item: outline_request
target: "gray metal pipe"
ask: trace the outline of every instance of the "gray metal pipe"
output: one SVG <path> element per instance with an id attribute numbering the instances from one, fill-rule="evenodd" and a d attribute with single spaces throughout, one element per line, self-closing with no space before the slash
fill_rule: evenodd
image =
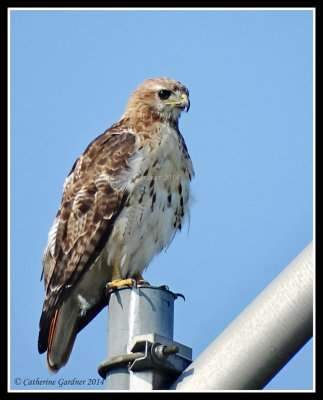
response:
<path id="1" fill-rule="evenodd" d="M 179 377 L 170 388 L 174 390 L 192 391 L 211 390 L 253 390 L 262 389 L 271 379 L 311 337 L 313 333 L 313 244 L 310 243 L 256 298 L 205 350 Z"/>
<path id="2" fill-rule="evenodd" d="M 112 390 L 149 390 L 167 388 L 186 367 L 191 360 L 191 349 L 179 343 L 173 341 L 174 309 L 174 301 L 178 296 L 164 287 L 139 286 L 131 288 L 121 288 L 112 293 L 109 301 L 107 353 L 108 359 L 102 362 L 98 368 L 100 375 L 106 378 L 106 388 Z"/>

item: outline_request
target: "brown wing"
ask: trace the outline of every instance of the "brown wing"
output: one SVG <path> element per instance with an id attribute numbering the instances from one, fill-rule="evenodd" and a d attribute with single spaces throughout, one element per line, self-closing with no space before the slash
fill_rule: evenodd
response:
<path id="1" fill-rule="evenodd" d="M 48 243 L 43 256 L 43 271 L 46 294 L 40 324 L 38 347 L 41 353 L 46 351 L 51 322 L 56 310 L 69 295 L 75 285 L 100 254 L 106 243 L 112 230 L 114 221 L 122 209 L 128 197 L 127 182 L 129 176 L 130 162 L 136 151 L 136 135 L 122 130 L 122 123 L 119 122 L 93 141 L 75 163 L 64 184 L 63 195 L 61 205 L 49 235 Z"/>

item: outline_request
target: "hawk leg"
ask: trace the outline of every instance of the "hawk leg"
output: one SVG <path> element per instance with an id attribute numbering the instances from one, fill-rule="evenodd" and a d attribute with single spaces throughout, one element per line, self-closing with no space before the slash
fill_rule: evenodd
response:
<path id="1" fill-rule="evenodd" d="M 128 278 L 130 279 L 116 279 L 111 281 L 106 284 L 106 287 L 109 293 L 112 290 L 125 286 L 134 286 L 136 285 L 136 281 L 134 279 Z"/>
<path id="2" fill-rule="evenodd" d="M 112 268 L 113 273 L 112 278 L 112 280 L 106 284 L 106 294 L 110 294 L 111 292 L 112 291 L 121 287 L 128 286 L 151 286 L 148 281 L 145 280 L 140 273 L 137 274 L 133 276 L 133 278 L 122 279 L 121 276 L 119 268 Z"/>
<path id="3" fill-rule="evenodd" d="M 135 286 L 136 284 L 136 280 L 130 278 L 126 279 L 122 279 L 119 267 L 113 266 L 112 269 L 112 277 L 111 281 L 106 284 L 106 294 L 108 294 L 112 291 L 121 287 L 128 286 Z"/>
<path id="4" fill-rule="evenodd" d="M 151 286 L 148 281 L 144 279 L 142 275 L 139 273 L 135 275 L 134 274 L 134 278 L 135 280 L 137 285 L 141 286 L 145 286 L 147 287 Z"/>

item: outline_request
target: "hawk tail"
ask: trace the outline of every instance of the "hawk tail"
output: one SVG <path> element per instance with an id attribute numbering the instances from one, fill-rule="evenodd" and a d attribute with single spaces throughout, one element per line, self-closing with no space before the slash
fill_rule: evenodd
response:
<path id="1" fill-rule="evenodd" d="M 56 310 L 50 324 L 47 345 L 47 365 L 50 372 L 55 373 L 66 364 L 71 353 L 78 330 L 78 325 L 79 321 L 78 314 L 78 308 L 71 302 L 67 301 L 60 308 Z"/>

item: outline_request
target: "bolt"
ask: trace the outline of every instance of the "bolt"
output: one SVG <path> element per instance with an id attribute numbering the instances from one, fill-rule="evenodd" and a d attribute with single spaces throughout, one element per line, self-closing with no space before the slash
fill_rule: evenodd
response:
<path id="1" fill-rule="evenodd" d="M 179 350 L 178 346 L 169 346 L 159 345 L 155 347 L 155 354 L 158 359 L 163 359 L 167 357 L 168 355 L 177 353 Z"/>

